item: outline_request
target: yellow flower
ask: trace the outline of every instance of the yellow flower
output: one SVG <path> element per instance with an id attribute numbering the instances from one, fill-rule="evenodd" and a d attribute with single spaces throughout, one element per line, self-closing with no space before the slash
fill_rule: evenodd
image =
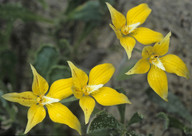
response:
<path id="1" fill-rule="evenodd" d="M 72 74 L 73 85 L 72 90 L 76 98 L 80 99 L 79 103 L 81 108 L 84 112 L 86 125 L 89 121 L 90 116 L 95 106 L 95 100 L 100 104 L 104 106 L 109 106 L 121 104 L 126 103 L 130 103 L 130 102 L 127 97 L 123 94 L 119 93 L 115 90 L 109 87 L 103 87 L 103 85 L 107 83 L 110 79 L 114 73 L 115 69 L 112 64 L 107 63 L 98 65 L 96 66 L 90 71 L 89 78 L 85 72 L 75 66 L 72 62 L 68 61 Z"/>
<path id="2" fill-rule="evenodd" d="M 167 77 L 165 73 L 165 71 L 169 73 L 174 73 L 179 76 L 186 77 L 184 78 L 189 78 L 189 72 L 185 64 L 178 56 L 172 54 L 164 55 L 168 52 L 169 46 L 169 44 L 171 33 L 172 32 L 168 33 L 166 37 L 158 43 L 156 43 L 153 47 L 151 46 L 145 46 L 147 47 L 143 48 L 142 55 L 142 59 L 139 60 L 132 69 L 131 69 L 126 73 L 127 75 L 136 74 L 143 74 L 147 72 L 148 72 L 148 74 L 147 78 L 150 86 L 160 97 L 166 101 L 169 101 L 167 100 L 168 92 L 168 84 Z"/>
<path id="3" fill-rule="evenodd" d="M 145 45 L 151 44 L 152 43 L 159 42 L 163 37 L 164 36 L 160 33 L 144 27 L 140 27 L 138 28 L 139 25 L 143 24 L 151 12 L 151 10 L 148 6 L 148 5 L 144 3 L 137 6 L 131 9 L 127 12 L 126 19 L 125 16 L 114 8 L 108 3 L 106 1 L 106 3 L 111 15 L 112 23 L 110 26 L 114 31 L 115 32 L 117 37 L 120 41 L 120 43 L 124 48 L 125 49 L 129 59 L 131 58 L 132 51 L 136 43 L 135 39 L 141 43 Z"/>
<path id="4" fill-rule="evenodd" d="M 33 77 L 32 92 L 28 91 L 20 93 L 8 93 L 3 95 L 2 97 L 7 100 L 10 101 L 19 103 L 24 106 L 30 107 L 28 111 L 28 122 L 24 134 L 28 133 L 34 126 L 41 122 L 42 122 L 46 115 L 46 112 L 44 106 L 46 106 L 48 110 L 49 116 L 53 122 L 65 124 L 74 129 L 80 134 L 81 134 L 81 128 L 80 123 L 76 116 L 65 106 L 58 102 L 61 100 L 73 94 L 71 89 L 72 83 L 72 78 L 62 79 L 55 81 L 51 86 L 49 91 L 47 95 L 45 95 L 48 90 L 49 86 L 47 82 L 42 76 L 38 74 L 35 68 L 31 65 L 31 68 L 33 73 L 34 79 Z"/>

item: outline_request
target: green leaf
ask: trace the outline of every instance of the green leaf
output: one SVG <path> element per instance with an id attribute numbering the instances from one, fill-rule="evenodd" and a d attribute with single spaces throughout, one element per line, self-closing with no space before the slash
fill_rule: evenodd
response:
<path id="1" fill-rule="evenodd" d="M 36 2 L 39 2 L 45 10 L 47 7 L 48 9 L 48 5 L 45 0 L 39 0 Z"/>
<path id="2" fill-rule="evenodd" d="M 92 31 L 92 29 L 93 31 L 95 27 L 98 26 L 98 23 L 88 22 L 85 24 L 85 26 L 83 30 L 79 39 L 78 39 L 80 43 L 81 41 L 82 40 L 88 36 Z"/>
<path id="3" fill-rule="evenodd" d="M 99 11 L 100 7 L 100 3 L 97 1 L 89 1 L 85 3 L 81 5 L 80 5 L 77 7 L 72 11 L 68 14 L 68 19 L 71 20 L 76 20 L 91 21 L 100 21 L 102 16 L 102 14 L 100 10 Z"/>
<path id="4" fill-rule="evenodd" d="M 72 47 L 67 39 L 62 39 L 60 40 L 59 41 L 58 46 L 61 54 L 62 54 L 63 57 L 67 56 L 68 57 L 64 58 L 66 60 L 70 58 L 70 54 L 71 56 L 73 52 L 73 45 Z"/>
<path id="5" fill-rule="evenodd" d="M 8 44 L 10 40 L 10 37 L 12 33 L 13 25 L 13 21 L 8 21 L 5 26 L 5 29 L 1 29 L 0 34 L 0 41 L 2 46 L 0 47 L 0 51 L 3 50 L 8 49 Z"/>
<path id="6" fill-rule="evenodd" d="M 48 74 L 48 79 L 49 83 L 53 83 L 55 81 L 59 79 L 67 78 L 71 77 L 71 73 L 69 67 L 65 66 L 64 66 L 57 65 L 53 66 L 50 70 Z"/>
<path id="7" fill-rule="evenodd" d="M 166 114 L 167 113 L 160 112 L 162 113 L 160 113 L 156 116 L 159 117 L 165 120 L 165 130 L 168 130 L 166 129 L 173 127 L 171 128 L 176 128 L 182 131 L 186 134 L 192 134 L 192 128 L 187 127 L 186 125 L 181 122 L 181 121 L 174 117 Z"/>
<path id="8" fill-rule="evenodd" d="M 166 131 L 169 127 L 169 122 L 170 124 L 169 119 L 168 117 L 165 113 L 161 112 L 156 116 L 159 118 L 165 119 L 164 120 L 165 124 L 164 122 L 164 128 Z"/>
<path id="9" fill-rule="evenodd" d="M 4 93 L 4 91 L 0 89 L 0 99 L 1 103 L 4 108 L 8 105 L 7 102 L 2 96 Z"/>
<path id="10" fill-rule="evenodd" d="M 50 23 L 52 23 L 52 20 L 45 18 L 34 13 L 26 9 L 20 5 L 10 4 L 1 4 L 0 7 L 0 18 L 2 19 L 9 20 L 22 19 L 24 21 L 40 21 Z"/>
<path id="11" fill-rule="evenodd" d="M 39 73 L 44 77 L 48 76 L 47 75 L 47 74 L 53 65 L 55 65 L 58 63 L 58 59 L 59 55 L 58 52 L 55 47 L 50 46 L 46 45 L 47 46 L 43 46 L 37 53 L 37 54 L 36 58 L 35 63 L 34 65 L 38 72 Z"/>
<path id="12" fill-rule="evenodd" d="M 128 122 L 128 126 L 132 125 L 133 124 L 141 122 L 143 119 L 143 115 L 137 112 L 135 113 L 134 114 Z"/>
<path id="13" fill-rule="evenodd" d="M 145 136 L 141 134 L 138 134 L 134 131 L 128 131 L 126 134 L 126 136 Z"/>
<path id="14" fill-rule="evenodd" d="M 0 79 L 5 81 L 7 82 L 11 82 L 11 84 L 14 84 L 16 80 L 15 69 L 16 61 L 17 61 L 16 57 L 17 58 L 13 52 L 9 50 L 5 50 L 1 52 L 0 53 Z"/>
<path id="15" fill-rule="evenodd" d="M 67 9 L 66 7 L 65 14 L 67 15 L 73 11 L 77 6 L 81 5 L 84 1 L 85 0 L 74 0 L 76 1 L 72 0 L 68 0 L 67 4 L 68 3 Z"/>
<path id="16" fill-rule="evenodd" d="M 111 115 L 105 112 L 106 111 L 102 111 L 98 113 L 97 113 L 94 118 L 89 124 L 88 128 L 87 129 L 87 133 L 90 134 L 97 134 L 95 133 L 99 134 L 98 133 L 110 135 L 110 133 L 114 133 L 117 132 L 118 127 L 120 127 L 120 125 L 118 121 Z M 114 132 L 112 132 L 112 130 L 117 130 Z"/>
<path id="17" fill-rule="evenodd" d="M 186 108 L 184 105 L 177 96 L 176 96 L 169 90 L 168 96 L 168 100 L 170 101 L 166 102 L 159 97 L 151 88 L 148 88 L 146 91 L 148 95 L 149 99 L 150 99 L 154 102 L 158 104 L 159 106 L 165 110 L 170 113 L 173 113 L 187 120 L 192 120 L 192 117 L 190 113 Z"/>

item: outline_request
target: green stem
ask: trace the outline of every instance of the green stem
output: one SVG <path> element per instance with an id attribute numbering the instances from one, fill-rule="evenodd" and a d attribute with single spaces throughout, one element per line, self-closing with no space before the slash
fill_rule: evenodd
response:
<path id="1" fill-rule="evenodd" d="M 78 100 L 75 96 L 72 96 L 66 99 L 64 99 L 59 102 L 64 103 L 72 102 Z"/>

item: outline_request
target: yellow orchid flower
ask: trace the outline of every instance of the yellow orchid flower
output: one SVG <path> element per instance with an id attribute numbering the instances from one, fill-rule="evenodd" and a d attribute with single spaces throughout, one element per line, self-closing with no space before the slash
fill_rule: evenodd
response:
<path id="1" fill-rule="evenodd" d="M 131 58 L 132 51 L 136 43 L 135 39 L 141 43 L 145 45 L 151 44 L 152 43 L 159 42 L 163 37 L 164 36 L 160 33 L 144 27 L 137 27 L 144 23 L 147 18 L 151 12 L 151 10 L 148 6 L 148 5 L 144 3 L 137 6 L 131 9 L 127 12 L 126 19 L 125 16 L 114 8 L 108 3 L 106 2 L 108 8 L 111 16 L 112 21 L 112 25 L 111 23 L 110 26 L 114 31 L 115 32 L 117 37 L 120 41 L 120 43 L 123 47 L 125 50 L 127 54 L 129 59 Z"/>
<path id="2" fill-rule="evenodd" d="M 45 106 L 46 106 L 48 110 L 49 116 L 53 122 L 65 124 L 74 129 L 80 134 L 81 134 L 81 126 L 79 121 L 75 115 L 65 106 L 58 102 L 61 100 L 73 94 L 71 89 L 72 83 L 72 78 L 62 79 L 55 81 L 51 86 L 49 91 L 47 95 L 45 95 L 48 90 L 49 86 L 47 82 L 42 76 L 38 74 L 35 68 L 31 65 L 31 68 L 33 73 L 34 79 L 33 77 L 32 92 L 28 91 L 20 93 L 8 93 L 3 95 L 2 97 L 7 100 L 9 101 L 16 102 L 24 106 L 30 107 L 28 111 L 28 121 L 24 134 L 28 133 L 34 126 L 41 122 L 42 122 L 46 115 L 46 111 L 44 107 Z"/>
<path id="3" fill-rule="evenodd" d="M 168 101 L 167 97 L 168 95 L 168 84 L 167 77 L 165 73 L 166 72 L 170 73 L 174 73 L 179 76 L 186 77 L 184 78 L 189 78 L 189 72 L 186 65 L 185 64 L 178 56 L 171 54 L 165 55 L 168 51 L 169 47 L 169 43 L 171 34 L 171 32 L 169 32 L 164 39 L 157 43 L 152 47 L 153 46 L 147 46 L 143 48 L 142 55 L 142 59 L 139 60 L 132 69 L 131 69 L 126 73 L 127 75 L 136 74 L 143 74 L 147 72 L 148 72 L 148 77 L 147 75 L 148 82 L 150 86 L 160 97 L 166 101 Z"/>
<path id="4" fill-rule="evenodd" d="M 102 64 L 96 66 L 90 71 L 89 78 L 85 72 L 75 66 L 72 62 L 68 61 L 72 74 L 72 78 L 73 82 L 72 90 L 74 95 L 77 99 L 81 99 L 79 101 L 80 106 L 84 112 L 85 118 L 85 123 L 87 124 L 91 115 L 92 111 L 94 110 L 95 104 L 95 100 L 100 104 L 104 106 L 109 106 L 127 103 L 131 103 L 128 99 L 124 94 L 120 93 L 119 93 L 115 90 L 109 87 L 103 87 L 110 79 L 114 73 L 115 69 L 112 64 L 108 63 Z"/>

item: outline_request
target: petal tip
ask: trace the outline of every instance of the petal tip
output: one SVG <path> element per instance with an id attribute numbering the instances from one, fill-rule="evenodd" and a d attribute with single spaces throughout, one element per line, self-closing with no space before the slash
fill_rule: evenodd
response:
<path id="1" fill-rule="evenodd" d="M 115 68 L 113 64 L 109 63 L 107 63 L 107 64 L 109 68 L 110 69 L 114 72 L 113 73 L 115 72 Z"/>
<path id="2" fill-rule="evenodd" d="M 6 100 L 11 101 L 11 95 L 13 94 L 10 93 L 6 93 L 8 94 L 4 94 L 0 96 Z"/>
<path id="3" fill-rule="evenodd" d="M 110 5 L 108 2 L 105 2 L 107 6 Z"/>
<path id="4" fill-rule="evenodd" d="M 167 99 L 168 95 L 167 94 L 161 95 L 157 94 L 165 101 L 168 102 L 168 97 Z"/>
<path id="5" fill-rule="evenodd" d="M 151 14 L 152 9 L 150 8 L 149 7 L 147 3 L 141 3 L 140 6 L 143 6 L 147 8 L 150 12 Z"/>
<path id="6" fill-rule="evenodd" d="M 190 74 L 188 74 L 190 73 L 186 74 L 185 78 L 188 79 L 190 79 Z"/>
<path id="7" fill-rule="evenodd" d="M 130 69 L 129 71 L 124 74 L 128 75 L 132 75 L 133 73 Z"/>
<path id="8" fill-rule="evenodd" d="M 26 134 L 30 131 L 25 130 L 24 134 Z"/>
<path id="9" fill-rule="evenodd" d="M 30 63 L 30 66 L 33 74 L 37 73 L 37 72 L 34 66 Z"/>
<path id="10" fill-rule="evenodd" d="M 162 40 L 170 40 L 171 34 L 171 32 L 169 32 L 164 38 L 162 34 Z"/>
<path id="11" fill-rule="evenodd" d="M 26 134 L 33 128 L 31 128 L 27 125 L 25 129 L 24 134 Z"/>
<path id="12" fill-rule="evenodd" d="M 5 100 L 5 95 L 7 94 L 4 94 L 0 96 L 3 97 Z"/>
<path id="13" fill-rule="evenodd" d="M 67 61 L 68 65 L 72 64 L 72 62 L 71 61 Z"/>
<path id="14" fill-rule="evenodd" d="M 172 35 L 171 31 L 166 35 L 169 37 Z"/>
<path id="15" fill-rule="evenodd" d="M 30 66 L 32 70 L 35 69 L 33 65 L 30 63 Z"/>
<path id="16" fill-rule="evenodd" d="M 164 101 L 168 102 L 168 99 L 167 98 L 163 98 Z"/>
<path id="17" fill-rule="evenodd" d="M 130 100 L 129 101 L 128 97 L 126 103 L 131 104 L 132 104 Z"/>
<path id="18" fill-rule="evenodd" d="M 74 65 L 71 61 L 67 61 L 68 64 L 71 69 L 73 69 Z"/>
<path id="19" fill-rule="evenodd" d="M 88 119 L 85 119 L 85 125 L 87 125 L 89 121 Z"/>
<path id="20" fill-rule="evenodd" d="M 132 50 L 127 49 L 126 51 L 128 59 L 129 61 L 131 58 L 132 54 Z"/>
<path id="21" fill-rule="evenodd" d="M 122 96 L 124 97 L 122 103 L 121 104 L 125 103 L 130 104 L 132 104 L 126 95 L 121 93 Z"/>
<path id="22" fill-rule="evenodd" d="M 75 130 L 80 134 L 78 135 L 82 135 L 81 128 L 81 127 L 80 125 L 78 129 Z"/>
<path id="23" fill-rule="evenodd" d="M 105 2 L 109 10 L 110 10 L 111 6 L 111 4 L 107 2 Z"/>
<path id="24" fill-rule="evenodd" d="M 166 93 L 162 95 L 159 96 L 165 101 L 168 102 L 168 95 L 168 90 L 164 91 L 167 92 L 167 93 Z"/>
<path id="25" fill-rule="evenodd" d="M 128 60 L 130 60 L 131 56 L 130 52 L 128 55 Z"/>
<path id="26" fill-rule="evenodd" d="M 185 71 L 187 71 L 184 77 L 187 79 L 190 79 L 190 74 L 188 69 L 186 67 L 187 70 Z"/>

